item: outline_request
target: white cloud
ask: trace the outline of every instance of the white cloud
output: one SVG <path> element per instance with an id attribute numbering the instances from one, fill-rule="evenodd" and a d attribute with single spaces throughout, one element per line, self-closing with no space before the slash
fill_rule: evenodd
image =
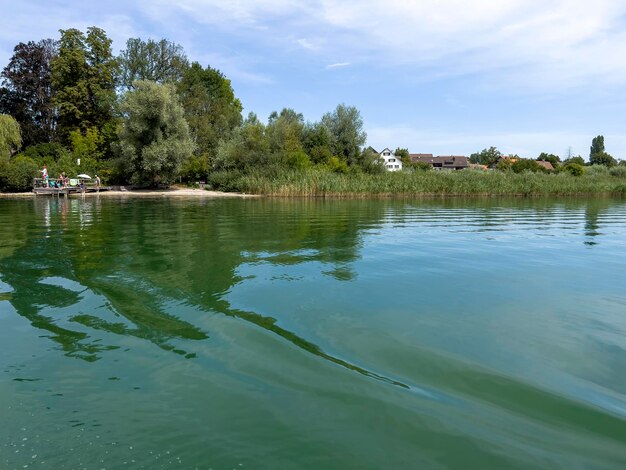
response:
<path id="1" fill-rule="evenodd" d="M 350 65 L 352 65 L 348 62 L 338 62 L 340 63 L 335 63 L 327 65 L 326 68 L 326 69 L 330 69 L 346 67 Z"/>
<path id="2" fill-rule="evenodd" d="M 303 48 L 308 50 L 315 51 L 320 49 L 320 46 L 311 42 L 311 40 L 304 38 L 300 38 L 302 39 L 297 39 L 296 42 L 298 44 Z"/>
<path id="3" fill-rule="evenodd" d="M 175 14 L 185 14 L 197 22 L 247 35 L 257 33 L 256 39 L 276 47 L 293 41 L 294 31 L 298 31 L 297 43 L 306 50 L 326 52 L 327 56 L 340 54 L 347 57 L 360 57 L 359 62 L 385 66 L 404 64 L 413 65 L 436 80 L 442 76 L 484 75 L 489 85 L 512 88 L 556 90 L 590 84 L 624 84 L 626 78 L 626 35 L 623 18 L 626 14 L 626 2 L 618 0 L 506 0 L 495 2 L 491 0 L 421 0 L 417 2 L 402 0 L 343 0 L 317 0 L 306 2 L 291 0 L 180 0 L 174 3 L 164 0 L 141 1 L 145 8 L 165 22 Z M 312 42 L 308 36 L 327 37 L 326 45 Z"/>

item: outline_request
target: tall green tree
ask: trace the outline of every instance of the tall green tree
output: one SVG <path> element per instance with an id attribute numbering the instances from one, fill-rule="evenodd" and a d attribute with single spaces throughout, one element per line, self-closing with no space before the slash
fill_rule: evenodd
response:
<path id="1" fill-rule="evenodd" d="M 269 140 L 266 134 L 266 127 L 258 118 L 255 113 L 250 113 L 239 128 L 235 129 L 230 139 L 220 141 L 217 154 L 214 165 L 214 169 L 219 170 L 238 170 L 245 171 L 257 168 L 267 167 L 272 161 Z"/>
<path id="2" fill-rule="evenodd" d="M 138 80 L 150 80 L 159 83 L 176 83 L 181 80 L 189 64 L 183 47 L 166 39 L 156 41 L 152 39 L 145 41 L 139 38 L 129 38 L 126 44 L 126 49 L 122 51 L 118 57 L 120 68 L 120 85 L 129 90 L 133 88 L 133 83 Z"/>
<path id="3" fill-rule="evenodd" d="M 320 122 L 319 122 L 305 124 L 302 134 L 302 142 L 304 150 L 309 156 L 310 160 L 316 164 L 323 164 L 328 163 L 333 156 L 332 150 L 333 144 L 333 137 L 329 129 Z"/>
<path id="4" fill-rule="evenodd" d="M 605 153 L 605 149 L 604 136 L 602 135 L 597 135 L 599 136 L 592 138 L 592 143 L 590 149 L 590 158 L 595 154 Z"/>
<path id="5" fill-rule="evenodd" d="M 118 64 L 111 52 L 111 41 L 106 35 L 105 31 L 96 27 L 89 27 L 86 35 L 76 29 L 61 30 L 61 38 L 59 42 L 59 54 L 52 62 L 52 81 L 55 103 L 59 109 L 58 133 L 62 141 L 67 143 L 71 132 L 78 130 L 85 133 L 88 128 L 96 127 L 104 136 L 105 145 L 109 143 L 114 133 L 113 108 L 116 97 L 115 89 Z"/>
<path id="6" fill-rule="evenodd" d="M 590 152 L 589 165 L 601 165 L 609 167 L 617 166 L 617 161 L 609 154 L 605 151 L 604 136 L 600 135 L 592 139 L 592 144 L 590 148 Z"/>
<path id="7" fill-rule="evenodd" d="M 168 84 L 163 85 L 148 81 L 137 81 L 134 85 L 134 89 L 126 93 L 120 106 L 123 116 L 123 123 L 119 131 L 118 151 L 123 165 L 133 184 L 154 186 L 155 185 L 172 183 L 178 174 L 183 162 L 191 156 L 194 150 L 194 144 L 190 134 L 188 125 L 184 117 L 184 112 L 173 86 Z"/>
<path id="8" fill-rule="evenodd" d="M 358 165 L 361 154 L 361 149 L 365 144 L 367 135 L 363 128 L 363 121 L 359 111 L 356 107 L 340 104 L 333 112 L 324 114 L 321 121 L 329 130 L 333 138 L 333 154 L 349 164 L 350 165 Z"/>
<path id="9" fill-rule="evenodd" d="M 2 86 L 0 90 L 0 113 L 12 115 L 20 125 L 22 132 L 22 140 L 25 147 L 41 143 L 47 143 L 53 140 L 56 123 L 56 111 L 52 101 L 51 72 L 51 62 L 57 53 L 57 43 L 49 38 L 38 42 L 19 43 L 15 48 L 9 63 L 2 71 Z"/>
<path id="10" fill-rule="evenodd" d="M 197 145 L 196 153 L 205 155 L 211 162 L 216 155 L 219 140 L 228 140 L 232 135 L 234 129 L 241 125 L 242 121 L 241 113 L 243 108 L 240 101 L 236 97 L 230 81 L 219 71 L 210 67 L 203 68 L 199 63 L 194 62 L 184 73 L 177 87 L 189 126 Z"/>
<path id="11" fill-rule="evenodd" d="M 411 164 L 410 156 L 409 152 L 407 148 L 401 148 L 397 147 L 394 153 L 402 162 L 404 166 L 405 165 L 410 166 Z"/>
<path id="12" fill-rule="evenodd" d="M 0 161 L 7 161 L 16 150 L 20 147 L 22 142 L 21 137 L 20 127 L 17 121 L 12 116 L 0 114 Z"/>
<path id="13" fill-rule="evenodd" d="M 497 148 L 492 146 L 488 149 L 484 149 L 477 153 L 471 154 L 469 159 L 470 163 L 485 165 L 489 166 L 494 165 L 498 161 L 502 154 Z"/>

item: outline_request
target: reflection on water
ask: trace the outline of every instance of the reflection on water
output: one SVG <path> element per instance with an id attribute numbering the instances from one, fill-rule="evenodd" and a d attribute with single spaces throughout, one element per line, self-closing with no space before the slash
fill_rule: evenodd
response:
<path id="1" fill-rule="evenodd" d="M 147 402 L 128 437 L 157 432 L 163 410 L 171 410 L 165 423 L 184 422 L 195 431 L 158 431 L 183 447 L 194 465 L 206 461 L 206 443 L 195 438 L 208 432 L 217 463 L 235 464 L 222 449 L 239 449 L 243 460 L 281 467 L 288 462 L 310 467 L 383 466 L 394 464 L 459 467 L 472 463 L 481 467 L 561 464 L 611 466 L 625 461 L 626 380 L 618 372 L 626 367 L 626 322 L 621 315 L 626 299 L 615 286 L 624 282 L 626 202 L 617 200 L 457 200 L 401 201 L 53 199 L 40 198 L 0 203 L 0 310 L 15 312 L 25 350 L 31 348 L 52 366 L 49 372 L 7 356 L 2 364 L 15 386 L 31 386 L 30 396 L 71 385 L 99 403 L 110 400 L 120 410 L 84 402 L 99 424 L 129 410 L 129 398 L 115 386 L 131 379 L 159 408 L 157 413 Z M 77 372 L 107 381 L 93 390 Z M 238 424 L 228 431 L 205 428 L 214 421 Z M 190 403 L 215 401 L 210 416 Z M 54 368 L 67 371 L 72 379 L 52 376 Z M 284 441 L 277 454 L 258 454 Z M 329 460 L 315 460 L 333 447 Z M 138 423 L 152 423 L 150 432 Z"/>

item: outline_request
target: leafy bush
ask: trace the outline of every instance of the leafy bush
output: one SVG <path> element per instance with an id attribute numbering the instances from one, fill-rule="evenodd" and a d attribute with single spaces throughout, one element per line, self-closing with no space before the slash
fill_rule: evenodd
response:
<path id="1" fill-rule="evenodd" d="M 242 174 L 238 171 L 218 171 L 210 174 L 209 177 L 209 183 L 211 187 L 216 190 L 228 192 L 237 192 L 242 190 L 241 178 Z"/>
<path id="2" fill-rule="evenodd" d="M 329 162 L 325 165 L 331 172 L 344 174 L 348 172 L 348 167 L 345 161 L 341 160 L 337 156 L 333 156 L 327 161 Z"/>
<path id="3" fill-rule="evenodd" d="M 562 171 L 568 173 L 573 176 L 582 176 L 584 172 L 584 167 L 581 165 L 577 163 L 568 163 L 562 167 Z"/>
<path id="4" fill-rule="evenodd" d="M 586 174 L 590 176 L 598 176 L 602 177 L 609 176 L 609 168 L 603 165 L 590 165 L 592 166 L 587 166 L 585 169 Z"/>
<path id="5" fill-rule="evenodd" d="M 433 168 L 431 164 L 424 162 L 416 162 L 411 164 L 411 165 L 415 170 L 422 171 L 429 171 Z"/>
<path id="6" fill-rule="evenodd" d="M 609 171 L 611 176 L 623 178 L 626 177 L 626 166 L 618 166 L 611 168 Z"/>
<path id="7" fill-rule="evenodd" d="M 30 158 L 37 163 L 50 165 L 53 161 L 57 161 L 62 157 L 68 155 L 67 149 L 58 143 L 43 143 L 27 147 L 23 152 L 24 155 Z"/>
<path id="8" fill-rule="evenodd" d="M 524 159 L 520 159 L 514 163 L 510 168 L 516 173 L 520 173 L 526 171 L 530 171 L 536 173 L 547 173 L 548 170 L 533 160 Z"/>
<path id="9" fill-rule="evenodd" d="M 209 171 L 208 156 L 205 154 L 197 156 L 193 154 L 190 158 L 183 162 L 180 173 L 182 180 L 186 182 L 202 181 L 206 180 Z"/>
<path id="10" fill-rule="evenodd" d="M 6 191 L 21 192 L 30 190 L 33 185 L 33 179 L 38 175 L 38 165 L 30 158 L 23 155 L 19 155 L 6 164 L 5 162 L 0 170 L 0 178 L 1 190 Z"/>

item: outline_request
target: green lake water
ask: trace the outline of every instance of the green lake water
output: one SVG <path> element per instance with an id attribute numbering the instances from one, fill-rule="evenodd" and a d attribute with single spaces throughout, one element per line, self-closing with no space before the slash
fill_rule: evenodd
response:
<path id="1" fill-rule="evenodd" d="M 100 469 L 135 468 L 235 469 L 506 468 L 626 469 L 626 200 L 428 200 L 424 201 L 89 199 L 38 199 L 0 200 L 0 468 Z"/>

